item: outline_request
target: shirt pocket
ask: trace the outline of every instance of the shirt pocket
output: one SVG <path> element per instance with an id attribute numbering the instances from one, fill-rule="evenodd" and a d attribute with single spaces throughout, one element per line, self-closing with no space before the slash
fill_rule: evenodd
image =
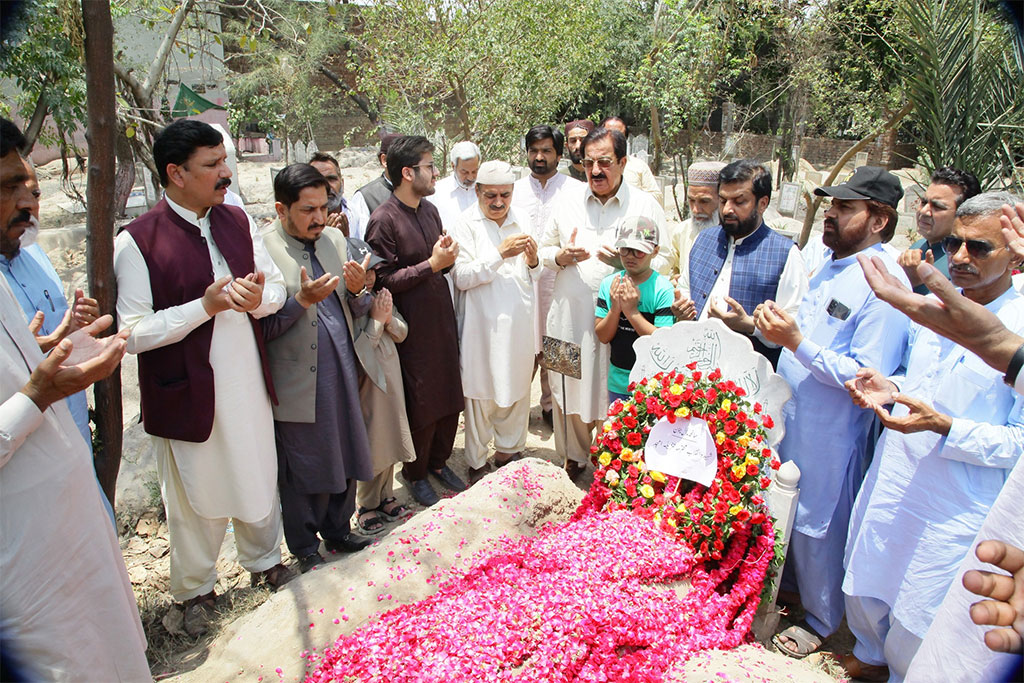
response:
<path id="1" fill-rule="evenodd" d="M 831 315 L 826 312 L 822 312 L 820 318 L 809 336 L 811 340 L 824 348 L 833 348 L 833 343 L 836 337 L 844 327 L 848 320 L 841 320 Z"/>
<path id="2" fill-rule="evenodd" d="M 981 422 L 989 422 L 998 421 L 1000 415 L 1005 416 L 1010 407 L 1009 403 L 1004 406 L 998 405 L 1006 402 L 1000 394 L 1007 393 L 998 391 L 1001 383 L 992 370 L 988 370 L 983 364 L 979 367 L 980 360 L 964 357 L 945 377 L 935 391 L 934 405 L 936 409 L 951 416 Z"/>

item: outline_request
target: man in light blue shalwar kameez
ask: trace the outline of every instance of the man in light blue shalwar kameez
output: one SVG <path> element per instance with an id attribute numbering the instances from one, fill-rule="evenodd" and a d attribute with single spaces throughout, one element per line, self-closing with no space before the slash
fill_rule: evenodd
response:
<path id="1" fill-rule="evenodd" d="M 874 370 L 864 374 L 851 390 L 866 405 L 889 403 L 892 392 L 899 391 L 891 416 L 882 408 L 877 409 L 886 429 L 879 441 L 875 457 L 852 512 L 843 589 L 846 595 L 847 621 L 857 640 L 853 654 L 843 659 L 848 673 L 880 677 L 888 666 L 889 681 L 902 681 L 912 660 L 1001 488 L 1024 449 L 1024 398 L 1003 383 L 1003 375 L 969 351 L 927 329 L 912 324 L 904 374 L 886 378 Z M 1021 201 L 1005 193 L 986 193 L 967 200 L 958 209 L 954 231 L 945 241 L 953 284 L 962 288 L 963 294 L 991 311 L 1013 332 L 1024 332 L 1024 297 L 1011 286 L 1011 270 L 1020 260 L 1007 249 L 1000 230 L 1000 206 Z"/>
<path id="2" fill-rule="evenodd" d="M 811 274 L 809 288 L 794 320 L 767 303 L 755 318 L 766 338 L 785 347 L 777 369 L 792 388 L 792 399 L 783 409 L 786 432 L 778 450 L 783 461 L 794 461 L 801 469 L 800 496 L 781 587 L 798 592 L 807 617 L 775 637 L 781 652 L 800 658 L 817 649 L 822 640 L 837 630 L 844 615 L 842 562 L 850 510 L 867 466 L 873 411 L 853 405 L 844 384 L 866 365 L 896 371 L 904 352 L 909 321 L 902 313 L 878 299 L 867 285 L 856 255 L 878 256 L 905 285 L 906 277 L 883 245 L 893 236 L 897 217 L 895 208 L 903 194 L 898 179 L 882 168 L 862 166 L 845 184 L 817 189 L 815 193 L 833 198 L 824 220 L 823 241 L 829 251 Z"/>

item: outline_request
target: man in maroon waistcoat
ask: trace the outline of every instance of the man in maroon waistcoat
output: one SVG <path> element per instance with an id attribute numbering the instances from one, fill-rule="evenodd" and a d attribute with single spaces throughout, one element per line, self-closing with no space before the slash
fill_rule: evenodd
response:
<path id="1" fill-rule="evenodd" d="M 459 363 L 458 335 L 451 295 L 444 275 L 455 262 L 459 246 L 443 230 L 438 210 L 431 203 L 420 201 L 433 193 L 438 172 L 433 162 L 433 145 L 423 136 L 403 136 L 391 143 L 387 158 L 388 175 L 394 184 L 393 194 L 372 213 L 365 239 L 385 261 L 378 268 L 378 283 L 392 292 L 395 305 L 407 320 L 409 331 L 406 340 L 398 346 L 406 397 L 407 410 L 416 456 L 415 462 L 403 464 L 403 475 L 415 500 L 426 507 L 437 503 L 438 495 L 427 480 L 428 472 L 453 492 L 465 490 L 466 485 L 446 464 L 451 452 L 464 403 Z"/>
<path id="2" fill-rule="evenodd" d="M 293 574 L 281 564 L 281 518 L 276 482 L 277 472 L 271 404 L 274 394 L 258 319 L 279 310 L 286 298 L 282 275 L 267 253 L 255 225 L 242 209 L 222 203 L 231 177 L 220 132 L 203 122 L 182 120 L 171 124 L 155 138 L 153 153 L 166 195 L 154 208 L 127 226 L 116 238 L 114 265 L 118 283 L 117 312 L 122 326 L 131 329 L 127 350 L 139 355 L 139 380 L 144 428 L 152 439 L 170 535 L 170 590 L 175 600 L 185 602 L 186 630 L 201 633 L 215 600 L 216 563 L 227 526 L 232 521 L 240 564 L 253 574 L 252 581 L 278 586 Z"/>

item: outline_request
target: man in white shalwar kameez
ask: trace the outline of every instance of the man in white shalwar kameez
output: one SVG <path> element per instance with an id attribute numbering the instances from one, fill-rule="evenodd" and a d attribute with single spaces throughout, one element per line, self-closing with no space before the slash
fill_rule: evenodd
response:
<path id="1" fill-rule="evenodd" d="M 644 216 L 653 220 L 661 231 L 664 227 L 664 211 L 650 195 L 623 182 L 622 175 L 626 160 L 626 139 L 619 131 L 597 128 L 583 142 L 584 162 L 589 185 L 576 201 L 559 206 L 554 211 L 540 250 L 540 257 L 546 267 L 556 271 L 552 303 L 547 319 L 547 336 L 580 345 L 582 379 L 565 378 L 566 392 L 562 395 L 562 377 L 552 377 L 552 392 L 554 399 L 554 430 L 556 450 L 566 458 L 566 468 L 571 477 L 578 475 L 587 464 L 594 428 L 606 416 L 609 346 L 598 341 L 594 327 L 594 310 L 601 281 L 621 265 L 614 247 L 617 229 L 622 219 L 629 216 Z"/>
<path id="2" fill-rule="evenodd" d="M 64 398 L 111 374 L 126 351 L 123 335 L 97 341 L 87 338 L 113 323 L 106 315 L 60 342 L 45 359 L 6 278 L 0 277 L 0 630 L 3 666 L 16 665 L 26 680 L 150 681 L 150 674 L 145 655 L 146 642 L 116 534 L 110 522 L 101 490 L 96 485 L 91 453 L 78 430 Z M 17 240 L 30 224 L 29 216 L 39 208 L 29 183 L 32 169 L 18 151 L 24 139 L 14 125 L 4 120 L 0 140 L 0 226 L 4 239 Z M 85 355 L 88 360 L 69 358 L 68 352 Z"/>
<path id="3" fill-rule="evenodd" d="M 1003 383 L 1002 374 L 962 347 L 926 329 L 912 325 L 904 375 L 886 379 L 870 368 L 848 386 L 857 401 L 875 407 L 885 428 L 851 516 L 844 585 L 848 624 L 858 640 L 853 653 L 842 660 L 851 676 L 883 676 L 887 664 L 891 682 L 904 680 L 910 663 L 999 492 L 1024 449 L 1024 399 Z M 959 207 L 953 233 L 944 241 L 953 282 L 969 299 L 986 307 L 1011 331 L 1024 331 L 1024 297 L 1011 287 L 1011 269 L 1018 259 L 1006 248 L 999 226 L 1000 207 L 1015 200 L 1005 193 L 988 193 L 968 199 Z M 897 404 L 891 415 L 881 406 L 894 396 Z"/>
<path id="4" fill-rule="evenodd" d="M 154 155 L 167 191 L 164 200 L 121 232 L 116 239 L 114 264 L 118 283 L 117 311 L 122 326 L 131 329 L 127 350 L 140 355 L 140 386 L 146 383 L 142 364 L 146 354 L 180 345 L 187 350 L 204 331 L 209 336 L 207 360 L 186 355 L 194 365 L 206 361 L 212 369 L 212 397 L 204 391 L 197 395 L 212 404 L 212 427 L 181 439 L 162 436 L 178 430 L 155 428 L 153 422 L 174 420 L 158 413 L 170 406 L 149 404 L 143 388 L 143 420 L 153 442 L 170 535 L 170 593 L 188 608 L 213 604 L 217 557 L 228 523 L 232 520 L 241 566 L 274 586 L 286 581 L 288 572 L 281 564 L 280 544 L 282 537 L 272 413 L 257 319 L 280 309 L 286 297 L 282 275 L 266 251 L 252 219 L 235 209 L 220 206 L 231 174 L 220 139 L 208 138 L 198 121 L 178 121 L 164 129 L 154 144 Z M 161 253 L 161 272 L 172 274 L 172 268 L 188 269 L 193 259 L 209 257 L 210 271 L 199 278 L 209 284 L 199 297 L 179 296 L 177 305 L 155 306 L 155 296 L 164 288 L 151 271 L 157 262 L 157 249 L 176 250 L 182 255 Z M 182 422 L 211 418 L 188 403 L 170 408 Z M 158 221 L 148 234 L 150 254 L 140 248 L 138 226 L 150 227 L 143 220 Z M 240 272 L 234 263 L 236 257 L 253 268 L 249 273 Z M 185 375 L 192 380 L 204 367 L 190 365 Z M 198 244 L 199 254 L 187 252 Z M 156 384 L 175 384 L 158 378 Z"/>
<path id="5" fill-rule="evenodd" d="M 513 208 L 529 217 L 533 237 L 539 244 L 555 208 L 561 204 L 580 200 L 576 195 L 582 193 L 587 185 L 558 171 L 558 162 L 562 155 L 564 139 L 562 132 L 556 128 L 544 124 L 532 127 L 525 136 L 526 151 L 531 174 L 515 181 L 512 202 Z M 535 314 L 536 322 L 536 354 L 541 352 L 541 338 L 546 332 L 546 319 L 550 308 L 554 286 L 555 272 L 544 268 L 535 284 L 536 298 Z M 541 393 L 540 402 L 543 420 L 552 425 L 552 402 L 549 375 L 547 369 L 541 369 Z"/>
<path id="6" fill-rule="evenodd" d="M 493 438 L 496 451 L 495 464 L 499 467 L 509 462 L 524 448 L 528 434 L 530 390 L 534 359 L 534 282 L 541 270 L 536 241 L 531 235 L 528 219 L 512 208 L 514 174 L 508 162 L 490 161 L 481 165 L 476 184 L 478 203 L 463 214 L 452 236 L 461 247 L 451 274 L 462 297 L 465 315 L 460 339 L 462 380 L 465 399 L 465 455 L 470 468 L 470 483 L 477 481 L 487 472 L 488 445 Z"/>

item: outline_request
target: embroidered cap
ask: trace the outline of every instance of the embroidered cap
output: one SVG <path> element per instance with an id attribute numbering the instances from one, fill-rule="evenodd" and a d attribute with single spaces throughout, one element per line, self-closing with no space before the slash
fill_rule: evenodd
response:
<path id="1" fill-rule="evenodd" d="M 723 162 L 715 161 L 706 161 L 704 162 L 697 162 L 690 165 L 687 171 L 687 181 L 689 185 L 708 186 L 713 186 L 717 187 L 721 170 L 727 165 Z"/>

